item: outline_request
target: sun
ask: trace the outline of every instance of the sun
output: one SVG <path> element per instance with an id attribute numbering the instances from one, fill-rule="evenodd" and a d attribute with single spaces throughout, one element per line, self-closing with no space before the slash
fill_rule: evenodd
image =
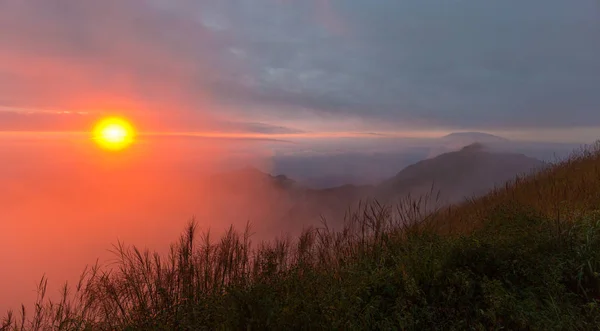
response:
<path id="1" fill-rule="evenodd" d="M 92 132 L 93 140 L 101 147 L 108 150 L 116 151 L 124 149 L 134 142 L 135 134 L 135 130 L 131 124 L 125 119 L 117 117 L 110 117 L 101 120 L 96 124 Z"/>

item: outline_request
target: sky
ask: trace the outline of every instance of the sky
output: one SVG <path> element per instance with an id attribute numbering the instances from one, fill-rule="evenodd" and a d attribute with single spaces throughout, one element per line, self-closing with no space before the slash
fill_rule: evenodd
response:
<path id="1" fill-rule="evenodd" d="M 511 134 L 587 141 L 594 140 L 594 130 L 600 127 L 600 60 L 600 4 L 595 0 L 514 0 L 487 2 L 472 0 L 343 0 L 222 0 L 218 1 L 162 0 L 142 1 L 126 0 L 85 1 L 67 0 L 5 0 L 0 3 L 0 131 L 84 131 L 103 113 L 122 113 L 134 119 L 139 126 L 148 131 L 229 131 L 271 134 L 311 132 L 427 132 L 473 130 Z"/>

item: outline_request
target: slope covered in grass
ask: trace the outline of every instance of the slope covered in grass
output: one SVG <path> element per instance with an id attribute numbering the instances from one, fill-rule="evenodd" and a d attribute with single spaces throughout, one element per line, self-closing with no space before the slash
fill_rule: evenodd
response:
<path id="1" fill-rule="evenodd" d="M 481 198 L 428 215 L 419 212 L 424 204 L 405 200 L 393 208 L 374 203 L 365 205 L 347 219 L 343 230 L 334 233 L 325 227 L 306 230 L 297 240 L 281 239 L 268 243 L 252 244 L 250 228 L 240 234 L 233 230 L 214 242 L 208 234 L 201 235 L 192 222 L 167 258 L 118 245 L 114 249 L 120 263 L 110 269 L 95 267 L 85 272 L 80 283 L 70 290 L 59 303 L 44 300 L 44 281 L 40 286 L 40 299 L 34 312 L 9 314 L 0 325 L 1 330 L 33 329 L 96 330 L 127 329 L 131 330 L 266 329 L 356 329 L 455 330 L 476 329 L 587 330 L 598 329 L 600 313 L 600 151 L 597 146 L 578 153 L 568 160 L 534 175 L 520 179 Z"/>

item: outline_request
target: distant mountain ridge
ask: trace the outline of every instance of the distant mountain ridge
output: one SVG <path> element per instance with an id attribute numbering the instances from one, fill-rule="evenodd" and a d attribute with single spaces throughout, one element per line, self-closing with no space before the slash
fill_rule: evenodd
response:
<path id="1" fill-rule="evenodd" d="M 305 225 L 307 220 L 317 220 L 321 215 L 330 220 L 342 219 L 348 208 L 365 199 L 375 198 L 384 203 L 392 203 L 398 199 L 410 195 L 416 197 L 428 193 L 432 187 L 439 192 L 443 204 L 460 202 L 463 198 L 479 196 L 508 181 L 514 179 L 516 175 L 528 173 L 545 166 L 544 162 L 521 154 L 494 152 L 483 143 L 472 143 L 456 151 L 442 154 L 436 157 L 417 162 L 401 170 L 394 176 L 376 185 L 345 185 L 324 189 L 314 189 L 308 188 L 283 175 L 274 176 L 249 167 L 219 175 L 213 183 L 223 194 L 232 189 L 236 196 L 247 196 L 243 199 L 245 205 L 251 204 L 252 196 L 270 200 L 268 210 L 260 215 L 264 218 L 268 213 L 278 222 L 291 222 Z"/>
<path id="2" fill-rule="evenodd" d="M 408 188 L 411 194 L 425 194 L 432 186 L 440 192 L 443 198 L 449 203 L 459 202 L 462 198 L 484 194 L 493 188 L 515 178 L 516 175 L 527 173 L 544 167 L 546 163 L 522 154 L 493 152 L 480 143 L 475 143 L 464 147 L 458 151 L 445 153 L 431 159 L 423 160 L 405 168 L 392 178 L 379 185 L 382 192 L 381 196 L 386 197 L 401 194 Z"/>

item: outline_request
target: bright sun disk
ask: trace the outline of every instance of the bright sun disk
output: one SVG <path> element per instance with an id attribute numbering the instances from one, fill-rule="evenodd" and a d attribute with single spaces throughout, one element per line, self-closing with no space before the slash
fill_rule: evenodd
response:
<path id="1" fill-rule="evenodd" d="M 115 117 L 109 117 L 111 118 L 106 118 L 97 123 L 93 131 L 93 138 L 100 147 L 110 150 L 120 150 L 126 148 L 134 142 L 135 131 L 132 125 L 124 119 Z"/>

